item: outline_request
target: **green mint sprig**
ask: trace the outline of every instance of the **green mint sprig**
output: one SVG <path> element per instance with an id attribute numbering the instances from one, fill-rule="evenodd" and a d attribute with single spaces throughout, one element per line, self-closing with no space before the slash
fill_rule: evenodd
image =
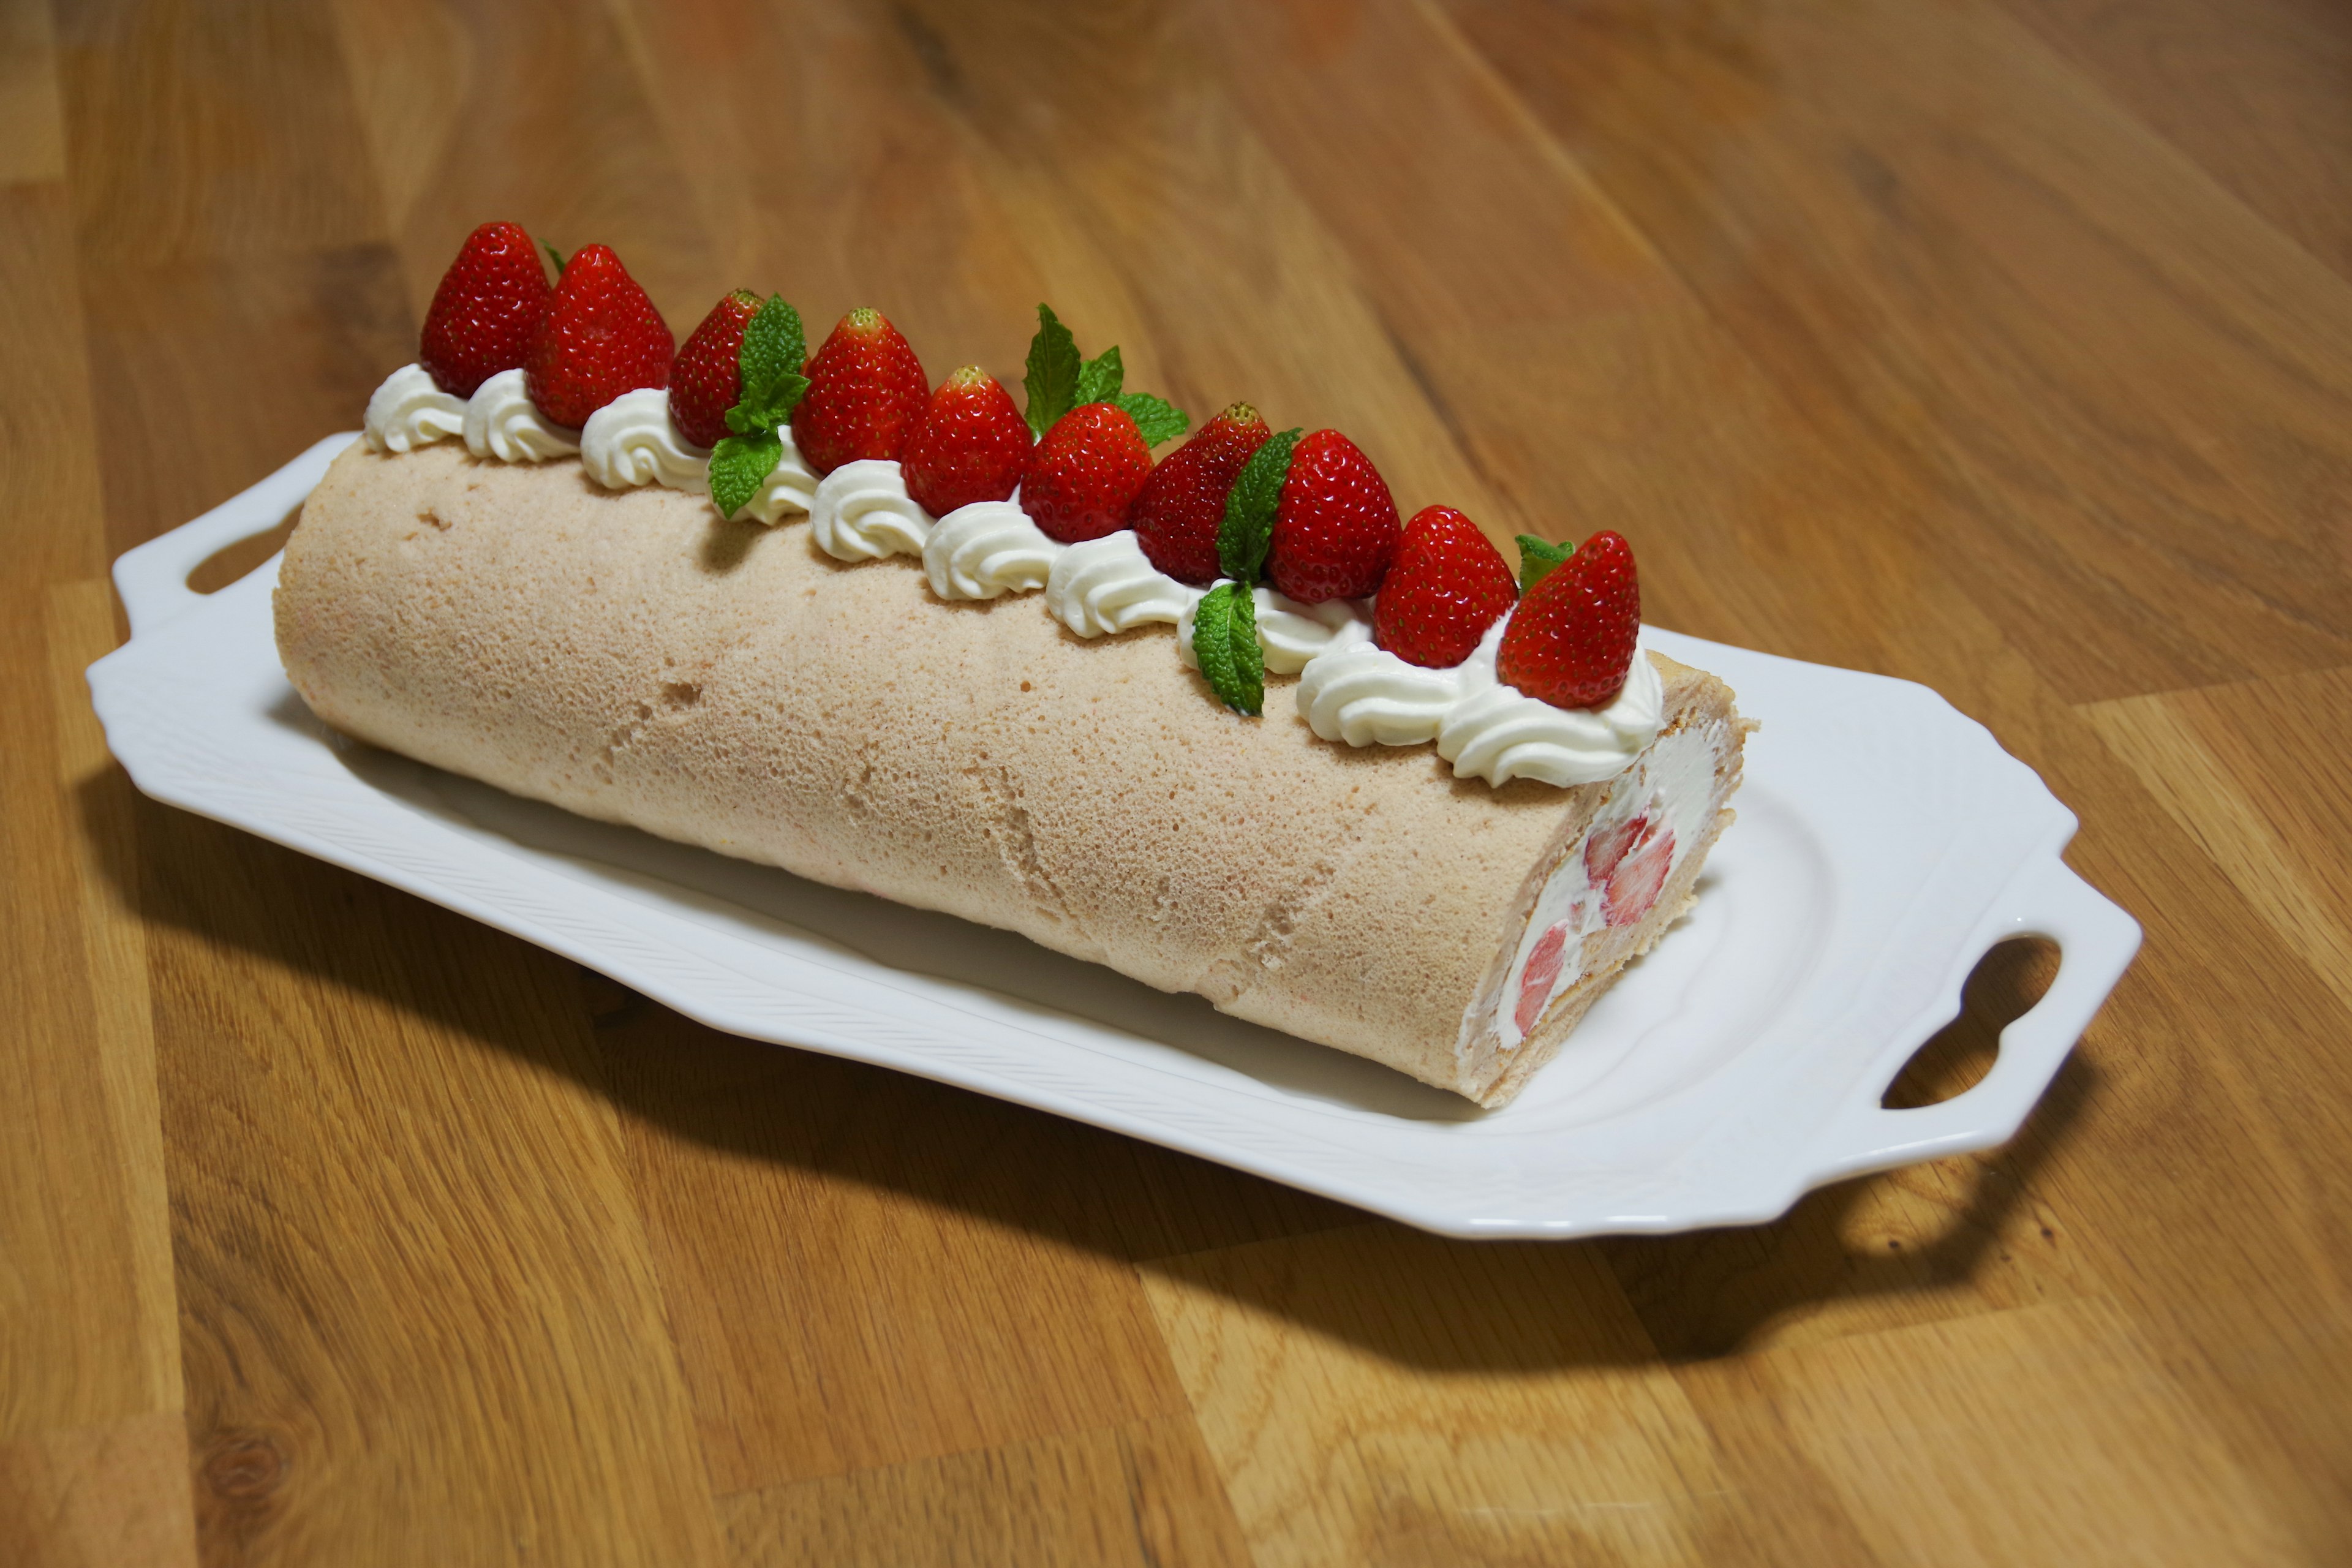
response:
<path id="1" fill-rule="evenodd" d="M 1527 534 L 1518 534 L 1515 539 L 1521 551 L 1519 575 L 1520 591 L 1523 595 L 1553 569 L 1572 557 L 1575 546 L 1555 543 Z"/>
<path id="2" fill-rule="evenodd" d="M 738 359 L 743 394 L 723 417 L 733 435 L 721 438 L 712 452 L 708 474 L 712 500 L 723 517 L 731 518 L 753 498 L 782 457 L 782 430 L 810 386 L 803 369 L 806 357 L 804 329 L 797 310 L 779 294 L 771 296 L 747 323 Z"/>
<path id="3" fill-rule="evenodd" d="M 1228 580 L 1213 587 L 1195 610 L 1193 649 L 1202 672 L 1220 699 L 1239 713 L 1255 716 L 1264 711 L 1264 655 L 1255 635 L 1254 589 L 1260 577 L 1285 478 L 1303 429 L 1294 428 L 1271 437 L 1247 462 L 1230 490 L 1218 537 L 1220 569 Z"/>
<path id="4" fill-rule="evenodd" d="M 1254 588 L 1234 580 L 1216 584 L 1195 608 L 1192 645 L 1200 668 L 1218 697 L 1234 710 L 1249 717 L 1263 713 L 1265 666 L 1255 630 Z"/>
<path id="5" fill-rule="evenodd" d="M 1218 537 L 1219 563 L 1224 575 L 1245 584 L 1256 584 L 1270 544 L 1272 527 L 1293 453 L 1304 432 L 1296 426 L 1270 437 L 1247 461 L 1229 491 Z"/>
<path id="6" fill-rule="evenodd" d="M 1116 344 L 1090 361 L 1081 356 L 1071 332 L 1046 304 L 1038 306 L 1040 324 L 1030 347 L 1024 378 L 1025 416 L 1035 436 L 1041 438 L 1052 425 L 1075 407 L 1096 402 L 1111 403 L 1131 416 L 1149 445 L 1156 447 L 1184 434 L 1191 427 L 1188 416 L 1167 401 L 1153 395 L 1123 390 L 1123 360 Z"/>

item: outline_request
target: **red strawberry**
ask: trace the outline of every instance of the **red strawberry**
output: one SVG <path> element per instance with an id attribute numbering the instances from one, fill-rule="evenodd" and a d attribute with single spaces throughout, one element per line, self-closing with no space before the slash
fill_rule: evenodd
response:
<path id="1" fill-rule="evenodd" d="M 900 458 L 908 495 L 929 513 L 940 517 L 972 502 L 1004 500 L 1012 494 L 1029 458 L 1034 437 L 1023 415 L 1003 385 L 975 364 L 958 369 L 934 393 L 921 420 L 908 439 Z"/>
<path id="2" fill-rule="evenodd" d="M 763 302 L 757 293 L 738 289 L 722 299 L 701 321 L 680 350 L 670 370 L 668 404 L 672 418 L 683 438 L 698 447 L 712 447 L 730 433 L 724 414 L 741 400 L 740 353 L 746 328 Z"/>
<path id="3" fill-rule="evenodd" d="M 1542 1016 L 1564 963 L 1565 945 L 1571 927 L 1568 921 L 1550 926 L 1539 938 L 1524 968 L 1514 1017 L 1522 1037 L 1532 1030 Z"/>
<path id="4" fill-rule="evenodd" d="M 1603 706 L 1622 689 L 1633 658 L 1640 623 L 1640 602 L 1635 562 L 1628 543 L 1614 531 L 1602 531 L 1591 537 L 1574 555 L 1552 569 L 1523 597 L 1501 640 L 1496 668 L 1500 679 L 1528 694 L 1565 709 Z"/>
<path id="5" fill-rule="evenodd" d="M 575 252 L 565 266 L 525 361 L 528 394 L 541 414 L 558 425 L 575 427 L 584 424 L 590 415 L 628 391 L 666 386 L 676 349 L 675 338 L 654 305 L 608 247 L 592 244 Z"/>
<path id="6" fill-rule="evenodd" d="M 1596 887 L 1605 884 L 1626 855 L 1650 826 L 1650 813 L 1656 808 L 1654 801 L 1639 812 L 1622 821 L 1595 827 L 1588 837 L 1583 856 L 1588 882 Z"/>
<path id="7" fill-rule="evenodd" d="M 530 342 L 551 295 L 536 247 L 521 226 L 509 223 L 486 223 L 472 231 L 440 282 L 423 325 L 418 362 L 445 393 L 468 398 L 489 376 L 522 366 Z"/>
<path id="8" fill-rule="evenodd" d="M 1398 511 L 1389 489 L 1371 463 L 1351 441 L 1334 430 L 1318 430 L 1304 437 L 1295 449 L 1280 497 L 1265 568 L 1276 589 L 1306 605 L 1372 594 L 1380 588 L 1397 546 L 1400 531 Z"/>
<path id="9" fill-rule="evenodd" d="M 1111 534 L 1125 526 L 1131 508 L 1151 468 L 1150 450 L 1132 417 L 1114 405 L 1096 402 L 1075 408 L 1057 420 L 1037 445 L 1021 481 L 1022 507 L 1045 534 L 1065 543 L 1076 543 Z"/>
<path id="10" fill-rule="evenodd" d="M 1622 926 L 1635 923 L 1650 911 L 1655 903 L 1671 869 L 1675 843 L 1674 832 L 1661 820 L 1654 821 L 1631 852 L 1626 855 L 1610 876 L 1603 897 L 1603 915 L 1608 925 Z"/>
<path id="11" fill-rule="evenodd" d="M 876 310 L 861 308 L 845 314 L 807 365 L 811 385 L 791 421 L 794 441 L 802 456 L 820 477 L 854 459 L 897 460 L 929 402 L 929 383 L 914 351 L 895 327 Z"/>
<path id="12" fill-rule="evenodd" d="M 1222 574 L 1217 542 L 1229 492 L 1244 464 L 1272 435 L 1262 416 L 1248 403 L 1236 403 L 1221 413 L 1153 469 L 1136 500 L 1132 512 L 1133 527 L 1145 555 L 1160 572 L 1194 585 L 1207 585 Z"/>
<path id="13" fill-rule="evenodd" d="M 1381 586 L 1374 608 L 1375 642 L 1407 662 L 1427 668 L 1452 668 L 1467 659 L 1489 627 L 1509 611 L 1517 597 L 1516 579 L 1500 553 L 1466 515 L 1452 508 L 1424 508 L 1404 528 L 1395 558 Z"/>

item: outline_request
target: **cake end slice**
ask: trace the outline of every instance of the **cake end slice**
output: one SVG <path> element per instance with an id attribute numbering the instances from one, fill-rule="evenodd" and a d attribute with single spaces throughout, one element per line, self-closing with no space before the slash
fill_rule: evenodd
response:
<path id="1" fill-rule="evenodd" d="M 1562 830 L 1518 897 L 1494 965 L 1465 1016 L 1460 1045 L 1460 1090 L 1489 1109 L 1507 1105 L 1562 1045 L 1623 967 L 1648 951 L 1691 907 L 1707 855 L 1736 815 L 1726 804 L 1740 784 L 1745 738 L 1757 725 L 1738 714 L 1731 689 L 1713 676 L 1653 653 L 1665 679 L 1668 720 L 1656 738 L 1623 773 L 1597 785 L 1563 820 Z"/>

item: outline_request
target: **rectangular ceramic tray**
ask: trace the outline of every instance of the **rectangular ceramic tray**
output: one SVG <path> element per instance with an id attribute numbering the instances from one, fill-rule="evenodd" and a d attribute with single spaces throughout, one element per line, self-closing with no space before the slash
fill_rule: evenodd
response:
<path id="1" fill-rule="evenodd" d="M 1738 821 L 1711 857 L 1695 912 L 1619 980 L 1515 1105 L 1492 1113 L 1360 1059 L 1240 1022 L 1001 932 L 574 816 L 338 737 L 316 721 L 285 680 L 272 641 L 273 562 L 209 598 L 186 588 L 187 573 L 218 549 L 278 525 L 317 481 L 350 436 L 329 439 L 216 510 L 124 555 L 114 567 L 133 637 L 89 672 L 111 750 L 147 795 L 370 876 L 577 960 L 715 1028 L 904 1070 L 1134 1135 L 1456 1237 L 1561 1237 L 1766 1221 L 1812 1186 L 1864 1172 L 1997 1145 L 2014 1132 L 2136 952 L 2139 927 L 2061 863 L 2076 819 L 1982 728 L 1924 687 L 1654 632 L 1656 647 L 1725 679 L 1763 729 L 1750 740 Z M 1957 1014 L 1961 983 L 1990 945 L 2021 933 L 2049 937 L 2063 950 L 2059 973 L 2039 1004 L 2007 1027 L 1990 1075 L 1957 1099 L 1917 1110 L 1882 1110 L 1882 1093 L 1917 1046 Z"/>

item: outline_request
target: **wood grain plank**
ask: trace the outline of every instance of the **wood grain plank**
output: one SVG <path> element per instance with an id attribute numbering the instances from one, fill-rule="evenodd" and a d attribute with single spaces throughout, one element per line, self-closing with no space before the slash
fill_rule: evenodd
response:
<path id="1" fill-rule="evenodd" d="M 2348 278 L 2352 273 L 2352 17 L 2329 0 L 2244 0 L 2225 8 L 2177 0 L 2114 5 L 2094 0 L 2001 0 L 2021 21 L 2162 133 L 2245 203 Z"/>
<path id="2" fill-rule="evenodd" d="M 2352 602 L 2333 534 L 2352 471 L 2344 437 L 2352 301 L 2343 279 L 2271 228 L 2009 18 L 1982 5 L 1827 6 L 1792 0 L 1680 26 L 1642 6 L 1462 5 L 1459 28 L 1824 436 L 1836 458 L 1878 451 L 1938 500 L 1935 509 L 1886 508 L 1880 529 L 1913 536 L 2065 693 L 2079 700 L 2346 662 Z"/>
<path id="3" fill-rule="evenodd" d="M 135 905 L 106 870 L 136 856 L 136 793 L 108 753 L 102 731 L 89 705 L 85 670 L 116 645 L 115 605 L 110 583 L 91 580 L 51 588 L 45 616 L 58 747 L 58 786 L 75 809 L 79 831 L 66 835 L 79 885 L 79 924 L 89 992 L 84 999 L 106 1124 L 100 1149 L 121 1210 L 121 1229 L 136 1327 L 128 1343 L 112 1347 L 129 1367 L 143 1370 L 151 1408 L 177 1415 L 184 1399 L 170 1237 L 168 1184 L 162 1133 L 144 929 Z"/>
<path id="4" fill-rule="evenodd" d="M 190 0 L 96 0 L 57 7 L 58 59 L 80 246 L 89 263 L 142 266 L 370 244 L 384 234 L 330 16 L 300 0 L 253 0 L 227 15 Z"/>
<path id="5" fill-rule="evenodd" d="M 2064 1222 L 2084 1274 L 2120 1306 L 2277 1517 L 2321 1560 L 2347 1542 L 2342 1504 L 2352 1468 L 2352 1281 L 2344 1264 L 2345 1171 L 2326 1151 L 2352 1136 L 2352 1070 L 2326 1043 L 2352 1028 L 2352 1016 L 2320 977 L 2273 942 L 2252 904 L 2096 740 L 2045 752 L 2043 771 L 2063 797 L 2104 802 L 2105 826 L 2076 840 L 2079 868 L 2144 921 L 2145 949 L 2077 1049 L 2077 1114 L 2030 1123 L 2011 1155 L 2032 1168 L 2034 1188 Z"/>
<path id="6" fill-rule="evenodd" d="M 217 826 L 151 806 L 132 867 L 150 934 L 200 1535 L 207 1562 L 414 1562 L 419 1530 L 443 1561 L 712 1563 L 724 1556 L 646 1240 L 628 1190 L 623 1134 L 605 1098 L 568 965 L 378 886 Z"/>
<path id="7" fill-rule="evenodd" d="M 58 186 L 0 186 L 0 294 L 16 306 L 0 316 L 0 353 L 14 372 L 0 389 L 0 501 L 11 521 L 8 572 L 0 578 L 0 658 L 16 677 L 0 690 L 0 718 L 11 742 L 0 750 L 0 1005 L 12 1021 L 0 1052 L 0 1437 L 32 1437 L 48 1429 L 94 1428 L 179 1407 L 180 1390 L 166 1254 L 160 1250 L 163 1177 L 136 941 L 102 883 L 92 886 L 80 785 L 104 766 L 93 720 L 75 691 L 79 664 L 112 643 L 111 607 L 103 589 L 61 585 L 100 570 L 98 479 L 73 279 L 69 208 Z"/>
<path id="8" fill-rule="evenodd" d="M 197 1561 L 193 1526 L 184 1426 L 176 1412 L 160 1411 L 101 1426 L 57 1430 L 28 1437 L 0 1439 L 0 1560 L 18 1568 L 194 1568 Z"/>
<path id="9" fill-rule="evenodd" d="M 2091 705 L 2084 710 L 2102 737 L 2257 910 L 2281 945 L 2299 954 L 2347 1006 L 2352 1006 L 2352 876 L 2342 849 L 2352 841 L 2352 794 L 2347 794 L 2340 760 L 2352 751 L 2352 673 L 2329 672 Z"/>
<path id="10" fill-rule="evenodd" d="M 82 277 L 90 370 L 96 399 L 113 428 L 171 433 L 168 454 L 126 455 L 117 444 L 103 465 L 107 519 L 104 542 L 109 557 L 186 521 L 253 483 L 323 436 L 358 427 L 369 395 L 388 369 L 414 359 L 415 322 L 403 302 L 397 258 L 383 244 L 148 266 L 87 265 Z"/>
<path id="11" fill-rule="evenodd" d="M 1185 1408 L 1121 1238 L 1149 1185 L 1126 1140 L 900 1075 L 719 1035 L 643 1002 L 630 1002 L 602 1027 L 615 1092 L 631 1111 L 629 1136 L 715 1489 L 728 1493 L 1147 1422 Z M 1345 1211 L 1301 1203 L 1290 1212 L 1304 1224 Z"/>
<path id="12" fill-rule="evenodd" d="M 739 1568 L 926 1568 L 929 1565 L 1019 1563 L 1024 1568 L 1178 1568 L 1196 1564 L 1243 1564 L 1252 1561 L 1194 1427 L 1182 1416 L 1040 1439 L 739 1494 L 724 1502 L 730 1539 Z"/>
<path id="13" fill-rule="evenodd" d="M 0 0 L 0 184 L 61 180 L 66 174 L 62 114 L 56 74 L 55 40 L 47 0 Z"/>
<path id="14" fill-rule="evenodd" d="M 2276 1526 L 2125 1319 L 2088 1299 L 1768 1352 L 1756 1364 L 1777 1395 L 1789 1434 L 1826 1479 L 1881 1562 L 1957 1567 L 2041 1562 L 2098 1564 L 2313 1563 Z"/>
<path id="15" fill-rule="evenodd" d="M 1261 1564 L 1372 1562 L 1694 1562 L 1728 1497 L 1705 1429 L 1672 1379 L 1649 1365 L 1655 1353 L 1599 1256 L 1591 1247 L 1454 1244 L 1381 1224 L 1161 1261 L 1145 1271 L 1152 1304 L 1241 1523 Z"/>
<path id="16" fill-rule="evenodd" d="M 955 86 L 951 100 L 987 151 L 991 179 L 1057 286 L 1094 297 L 1166 367 L 1170 384 L 1201 414 L 1244 397 L 1281 426 L 1347 427 L 1369 448 L 1408 513 L 1421 498 L 1442 494 L 1507 539 L 1515 517 L 1482 464 L 1480 448 L 1433 395 L 1426 367 L 1399 336 L 1347 246 L 1244 111 L 1215 39 L 1187 13 L 1131 4 L 1105 12 L 1087 29 L 1063 27 L 1050 9 L 982 24 L 967 7 L 919 6 L 928 52 Z M 1041 67 L 1066 87 L 1045 113 L 1029 108 L 1034 73 Z"/>
<path id="17" fill-rule="evenodd" d="M 358 121 L 352 142 L 386 195 L 410 318 L 420 321 L 436 284 L 467 232 L 485 220 L 514 221 L 567 255 L 589 242 L 613 246 L 681 341 L 732 281 L 717 276 L 693 189 L 643 95 L 622 33 L 606 7 L 543 0 L 488 6 L 435 1 L 394 10 L 351 0 L 327 18 L 351 80 Z M 740 166 L 747 142 L 728 148 L 727 166 Z M 413 357 L 413 351 L 379 367 L 377 374 Z"/>
<path id="18" fill-rule="evenodd" d="M 935 75 L 907 27 L 913 12 L 819 1 L 761 5 L 723 0 L 683 9 L 627 4 L 615 6 L 644 91 L 676 148 L 682 175 L 698 200 L 719 265 L 695 297 L 697 312 L 732 285 L 786 292 L 810 322 L 814 341 L 851 307 L 880 307 L 910 339 L 934 383 L 962 363 L 982 363 L 1007 384 L 1017 384 L 1036 303 L 1049 289 L 977 168 L 964 126 L 933 89 Z M 787 74 L 792 90 L 780 92 L 770 71 L 730 68 L 748 54 Z M 1081 332 L 1101 334 L 1108 326 L 1081 307 Z M 769 155 L 742 158 L 743 147 L 762 148 Z"/>

